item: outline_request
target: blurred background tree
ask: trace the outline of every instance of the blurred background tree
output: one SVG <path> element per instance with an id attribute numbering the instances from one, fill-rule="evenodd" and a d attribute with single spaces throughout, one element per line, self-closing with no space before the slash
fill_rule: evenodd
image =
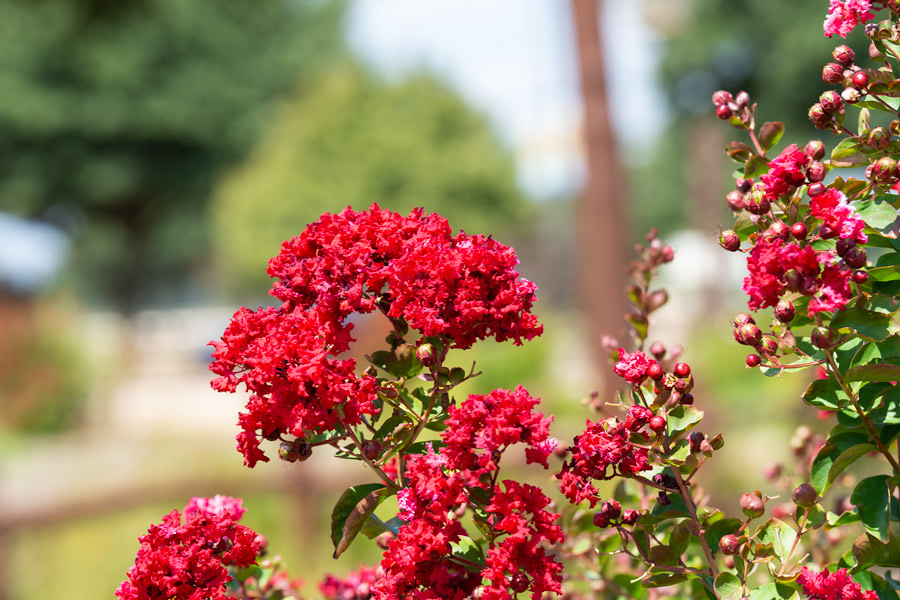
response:
<path id="1" fill-rule="evenodd" d="M 298 234 L 324 212 L 336 212 L 347 206 L 363 211 L 373 203 L 404 214 L 419 205 L 448 219 L 454 229 L 493 235 L 506 243 L 526 225 L 529 207 L 517 187 L 511 154 L 498 143 L 485 118 L 471 110 L 455 93 L 432 76 L 421 74 L 397 83 L 380 82 L 355 65 L 349 63 L 328 73 L 310 93 L 298 93 L 287 101 L 256 150 L 241 167 L 229 174 L 212 202 L 215 247 L 226 286 L 238 295 L 257 294 L 269 287 L 265 264 L 277 253 L 282 241 Z"/>
<path id="2" fill-rule="evenodd" d="M 303 89 L 312 73 L 344 52 L 340 28 L 342 2 L 240 1 L 211 3 L 200 0 L 9 0 L 0 9 L 0 208 L 26 217 L 55 221 L 76 236 L 69 280 L 90 297 L 129 313 L 176 291 L 183 295 L 185 275 L 202 267 L 208 240 L 204 209 L 211 189 L 222 170 L 243 156 L 266 121 L 272 98 L 287 91 Z"/>

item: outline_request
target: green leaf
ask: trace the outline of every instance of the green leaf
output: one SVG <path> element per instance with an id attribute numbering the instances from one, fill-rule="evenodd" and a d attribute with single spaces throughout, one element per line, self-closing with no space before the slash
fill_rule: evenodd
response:
<path id="1" fill-rule="evenodd" d="M 742 597 L 743 587 L 739 578 L 732 573 L 725 571 L 718 574 L 715 580 L 714 586 L 717 594 L 722 600 L 740 600 Z"/>
<path id="2" fill-rule="evenodd" d="M 876 263 L 876 266 L 867 270 L 870 278 L 879 281 L 891 281 L 900 280 L 900 253 L 894 252 L 880 256 Z"/>
<path id="3" fill-rule="evenodd" d="M 900 310 L 900 298 L 884 294 L 874 294 L 869 300 L 866 305 L 866 309 L 885 314 L 893 314 Z"/>
<path id="4" fill-rule="evenodd" d="M 747 162 L 744 169 L 744 178 L 753 178 L 768 172 L 769 168 L 767 158 L 757 155 L 750 158 Z"/>
<path id="5" fill-rule="evenodd" d="M 847 373 L 845 377 L 846 381 L 889 382 L 893 382 L 900 381 L 900 366 L 889 363 L 876 363 L 861 365 L 851 368 Z"/>
<path id="6" fill-rule="evenodd" d="M 765 122 L 760 128 L 758 135 L 758 141 L 764 150 L 768 150 L 775 146 L 780 140 L 785 130 L 785 124 L 777 121 L 775 122 Z"/>
<path id="7" fill-rule="evenodd" d="M 875 591 L 879 600 L 898 600 L 898 595 L 895 590 L 900 588 L 894 588 L 891 583 L 871 571 L 866 570 L 862 570 L 853 574 L 853 579 L 865 590 L 870 590 Z"/>
<path id="8" fill-rule="evenodd" d="M 877 448 L 869 442 L 866 435 L 850 432 L 846 432 L 829 438 L 816 455 L 811 468 L 811 483 L 820 497 L 824 494 L 838 476 L 855 461 L 869 452 Z"/>
<path id="9" fill-rule="evenodd" d="M 790 600 L 800 597 L 798 591 L 788 585 L 778 582 L 772 582 L 761 586 L 752 591 L 749 596 L 749 600 Z"/>
<path id="10" fill-rule="evenodd" d="M 665 570 L 664 572 L 659 572 L 642 581 L 645 588 L 650 588 L 664 587 L 678 584 L 687 580 L 686 576 L 682 574 L 674 574 Z"/>
<path id="11" fill-rule="evenodd" d="M 678 560 L 678 556 L 670 546 L 664 545 L 655 545 L 650 548 L 648 554 L 651 563 L 657 565 L 664 565 L 671 566 L 677 564 Z"/>
<path id="12" fill-rule="evenodd" d="M 671 531 L 669 541 L 670 546 L 677 556 L 681 556 L 686 550 L 693 535 L 691 531 L 690 521 L 684 520 L 678 523 Z"/>
<path id="13" fill-rule="evenodd" d="M 466 536 L 461 536 L 459 541 L 450 543 L 453 556 L 462 557 L 465 561 L 456 561 L 468 571 L 474 573 L 480 572 L 484 567 L 484 555 L 482 549 L 478 543 Z"/>
<path id="14" fill-rule="evenodd" d="M 898 217 L 898 211 L 888 202 L 892 197 L 877 196 L 874 198 L 865 200 L 854 204 L 856 211 L 862 220 L 870 227 L 877 230 L 881 230 L 888 227 L 896 221 Z"/>
<path id="15" fill-rule="evenodd" d="M 854 167 L 867 165 L 869 161 L 868 157 L 860 151 L 857 146 L 855 138 L 847 138 L 835 147 L 831 155 L 831 164 L 833 167 L 840 168 Z"/>
<path id="16" fill-rule="evenodd" d="M 892 320 L 888 315 L 859 308 L 853 307 L 840 312 L 832 321 L 831 326 L 835 328 L 849 328 L 855 331 L 860 337 L 872 341 L 882 341 L 895 334 L 900 332 L 900 325 Z M 897 277 L 900 278 L 900 270 Z"/>
<path id="17" fill-rule="evenodd" d="M 786 523 L 777 519 L 771 518 L 757 530 L 757 542 L 764 544 L 772 544 L 776 557 L 783 562 L 785 557 L 790 551 L 796 537 L 796 531 Z"/>
<path id="18" fill-rule="evenodd" d="M 331 526 L 331 536 L 335 549 L 333 557 L 337 558 L 344 552 L 363 527 L 366 521 L 384 497 L 386 486 L 380 483 L 373 483 L 350 487 L 343 493 L 333 508 Z"/>
<path id="19" fill-rule="evenodd" d="M 868 533 L 882 542 L 888 541 L 888 532 L 890 501 L 890 491 L 887 475 L 876 475 L 861 480 L 855 487 L 850 500 L 858 509 L 860 518 Z"/>
<path id="20" fill-rule="evenodd" d="M 802 396 L 803 400 L 810 405 L 829 410 L 836 410 L 848 404 L 849 399 L 843 391 L 837 382 L 830 378 L 828 379 L 817 379 L 812 382 Z"/>
<path id="21" fill-rule="evenodd" d="M 690 405 L 679 405 L 668 412 L 668 429 L 672 437 L 676 435 L 687 431 L 702 420 L 703 416 L 703 412 Z"/>
<path id="22" fill-rule="evenodd" d="M 885 543 L 868 534 L 861 534 L 854 542 L 851 549 L 852 554 L 857 563 L 853 570 L 855 573 L 871 566 L 888 567 L 900 567 L 900 538 L 892 537 Z"/>

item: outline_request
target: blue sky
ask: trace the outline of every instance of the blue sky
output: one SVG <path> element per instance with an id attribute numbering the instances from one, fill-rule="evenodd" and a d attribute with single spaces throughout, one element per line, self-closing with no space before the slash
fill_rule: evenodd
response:
<path id="1" fill-rule="evenodd" d="M 425 68 L 443 77 L 474 106 L 487 115 L 502 138 L 516 154 L 522 187 L 538 197 L 572 193 L 581 185 L 583 168 L 579 148 L 581 111 L 569 1 L 565 0 L 358 0 L 352 6 L 346 32 L 351 48 L 367 62 L 389 78 Z M 653 31 L 644 24 L 640 11 L 646 0 L 612 0 L 604 3 L 606 14 L 606 55 L 614 122 L 627 151 L 651 142 L 665 121 L 661 94 L 655 83 L 655 67 L 660 45 Z"/>

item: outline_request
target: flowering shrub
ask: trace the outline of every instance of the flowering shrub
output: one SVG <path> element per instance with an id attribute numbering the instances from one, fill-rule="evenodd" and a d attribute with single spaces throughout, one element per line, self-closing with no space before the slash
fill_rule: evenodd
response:
<path id="1" fill-rule="evenodd" d="M 751 314 L 738 314 L 732 321 L 735 342 L 752 348 L 745 364 L 770 376 L 807 369 L 811 382 L 802 398 L 834 426 L 826 437 L 802 426 L 791 439 L 802 484 L 775 467 L 767 472 L 774 495 L 757 491 L 740 495 L 741 516 L 728 515 L 713 507 L 698 484 L 698 472 L 724 444 L 724 437 L 700 432 L 703 414 L 695 405 L 693 371 L 674 348 L 647 343 L 652 314 L 667 301 L 666 291 L 651 288 L 657 271 L 674 257 L 652 232 L 631 265 L 629 342 L 610 356 L 611 369 L 626 389 L 617 399 L 592 397 L 591 407 L 602 413 L 566 446 L 550 435 L 551 419 L 524 387 L 455 398 L 454 388 L 480 373 L 451 366 L 450 356 L 488 338 L 522 344 L 543 332 L 532 310 L 536 287 L 517 273 L 515 251 L 490 238 L 453 233 L 445 219 L 419 209 L 405 216 L 378 208 L 327 214 L 285 245 L 268 266 L 278 307 L 238 310 L 215 349 L 211 366 L 216 390 L 250 392 L 236 442 L 248 467 L 269 459 L 263 446 L 276 442 L 281 460 L 300 463 L 324 445 L 341 458 L 364 462 L 373 481 L 349 487 L 337 500 L 330 523 L 335 559 L 363 534 L 384 548 L 382 563 L 318 585 L 325 599 L 356 599 L 667 598 L 861 600 L 900 599 L 890 569 L 900 568 L 900 447 L 900 387 L 900 195 L 900 77 L 900 7 L 892 0 L 831 0 L 824 33 L 843 35 L 863 23 L 877 68 L 858 66 L 852 49 L 840 45 L 823 69 L 823 81 L 843 89 L 826 91 L 808 113 L 815 126 L 840 138 L 827 157 L 823 141 L 788 146 L 769 158 L 785 131 L 781 122 L 756 123 L 756 106 L 745 92 L 713 94 L 716 115 L 747 135 L 749 143 L 734 141 L 725 150 L 740 166 L 727 201 L 736 222 L 719 236 L 724 250 L 745 253 L 748 273 L 743 286 Z M 192 500 L 181 514 L 173 512 L 143 536 L 135 565 L 116 594 L 121 598 L 300 598 L 299 582 L 289 580 L 278 561 L 259 560 L 265 545 L 261 537 L 237 523 L 244 511 L 238 500 L 218 497 Z M 380 311 L 393 326 L 384 349 L 371 349 L 365 369 L 343 355 L 354 343 L 352 314 Z M 516 458 L 534 472 L 548 471 L 543 488 L 516 479 L 500 469 Z M 860 109 L 856 132 L 846 126 L 847 104 Z M 396 497 L 398 511 L 388 518 L 379 508 L 387 497 Z M 888 11 L 887 20 L 871 23 L 879 9 Z M 823 507 L 826 497 L 837 498 L 833 512 Z M 772 501 L 783 493 L 791 503 Z"/>

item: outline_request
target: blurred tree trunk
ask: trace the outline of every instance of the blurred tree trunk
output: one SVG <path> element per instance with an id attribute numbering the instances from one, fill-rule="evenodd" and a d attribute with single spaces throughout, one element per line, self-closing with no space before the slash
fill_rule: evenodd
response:
<path id="1" fill-rule="evenodd" d="M 590 346 L 592 362 L 603 382 L 601 399 L 611 401 L 614 393 L 620 386 L 612 376 L 601 341 L 604 335 L 621 336 L 625 306 L 624 291 L 625 279 L 627 228 L 622 199 L 624 186 L 621 168 L 618 159 L 615 135 L 612 129 L 606 85 L 601 35 L 602 0 L 572 0 L 572 10 L 576 34 L 584 110 L 585 145 L 588 171 L 586 185 L 576 207 L 577 235 L 577 261 L 579 296 Z"/>

